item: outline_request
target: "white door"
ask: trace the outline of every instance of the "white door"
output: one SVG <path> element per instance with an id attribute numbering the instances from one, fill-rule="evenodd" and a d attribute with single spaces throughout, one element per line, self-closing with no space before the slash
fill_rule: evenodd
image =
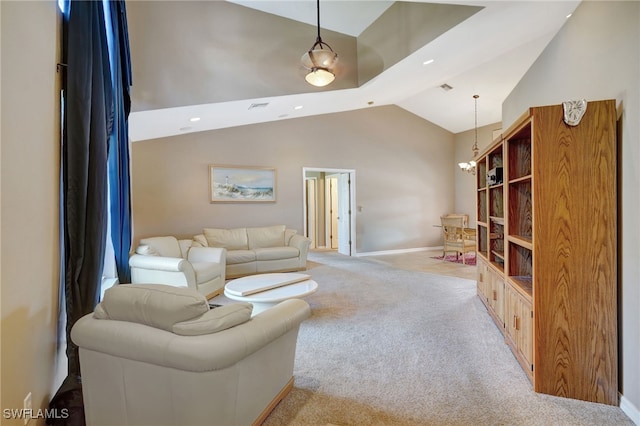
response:
<path id="1" fill-rule="evenodd" d="M 338 175 L 334 175 L 326 178 L 326 191 L 327 195 L 326 199 L 327 213 L 326 217 L 327 219 L 327 226 L 328 236 L 327 234 L 328 247 L 332 249 L 338 249 L 339 245 L 339 229 L 338 225 L 339 221 L 339 216 Z"/>
<path id="2" fill-rule="evenodd" d="M 350 177 L 349 173 L 341 173 L 338 178 L 338 228 L 337 232 L 338 236 L 338 252 L 347 255 L 351 255 L 351 241 L 350 237 L 351 233 L 351 226 Z"/>

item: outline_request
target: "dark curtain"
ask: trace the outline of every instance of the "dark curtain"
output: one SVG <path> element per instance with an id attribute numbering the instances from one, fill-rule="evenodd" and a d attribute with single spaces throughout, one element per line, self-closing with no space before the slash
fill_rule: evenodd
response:
<path id="1" fill-rule="evenodd" d="M 65 283 L 67 318 L 67 350 L 69 374 L 77 377 L 80 373 L 77 351 L 69 336 L 71 328 L 79 318 L 93 311 L 98 301 L 103 268 L 107 227 L 107 162 L 109 135 L 113 121 L 113 99 L 107 40 L 102 1 L 72 1 L 68 23 L 67 68 L 63 139 L 63 165 L 65 244 Z"/>
<path id="2" fill-rule="evenodd" d="M 111 136 L 109 152 L 109 183 L 110 205 L 111 232 L 119 283 L 130 283 L 129 254 L 131 243 L 131 215 L 129 158 L 128 117 L 131 109 L 130 88 L 132 82 L 129 45 L 126 12 L 124 1 L 111 1 L 109 5 L 110 9 L 112 33 L 112 67 L 114 90 L 114 130 Z"/>
<path id="3" fill-rule="evenodd" d="M 130 221 L 123 218 L 130 215 L 129 198 L 129 158 L 126 123 L 130 106 L 129 96 L 130 72 L 124 1 L 109 2 L 113 25 L 105 29 L 105 16 L 102 1 L 78 1 L 66 2 L 63 30 L 63 58 L 65 63 L 62 150 L 62 188 L 61 192 L 64 264 L 64 307 L 66 311 L 66 332 L 68 367 L 68 375 L 50 403 L 50 409 L 68 410 L 69 416 L 58 424 L 71 425 L 85 425 L 81 388 L 80 367 L 77 347 L 70 338 L 70 331 L 77 320 L 93 311 L 99 300 L 106 244 L 108 214 L 108 161 L 119 169 L 112 194 L 119 195 L 126 182 L 125 201 L 116 202 L 116 232 L 121 234 L 118 250 L 128 252 L 130 244 Z M 113 90 L 109 56 L 109 42 L 107 36 L 111 31 L 116 48 L 126 44 L 126 53 L 117 55 L 118 61 L 126 61 L 125 65 L 115 64 L 115 77 L 127 83 Z M 112 156 L 109 151 L 118 151 Z M 48 424 L 57 424 L 54 419 Z"/>

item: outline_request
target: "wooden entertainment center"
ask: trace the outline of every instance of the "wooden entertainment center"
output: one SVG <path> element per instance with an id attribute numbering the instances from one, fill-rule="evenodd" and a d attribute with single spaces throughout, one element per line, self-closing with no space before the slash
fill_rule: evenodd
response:
<path id="1" fill-rule="evenodd" d="M 520 364 L 527 374 L 536 392 L 618 406 L 617 261 L 617 185 L 616 108 L 614 99 L 579 104 L 532 107 L 476 158 L 477 214 L 478 294 Z M 576 125 L 573 108 L 585 113 Z"/>

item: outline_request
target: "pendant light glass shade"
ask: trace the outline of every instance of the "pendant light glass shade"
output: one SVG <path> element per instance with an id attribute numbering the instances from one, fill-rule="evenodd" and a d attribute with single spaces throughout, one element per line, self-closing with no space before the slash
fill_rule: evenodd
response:
<path id="1" fill-rule="evenodd" d="M 320 11 L 319 0 L 317 0 L 317 36 L 316 41 L 312 47 L 302 56 L 301 61 L 303 66 L 308 72 L 305 79 L 308 83 L 318 87 L 322 87 L 331 83 L 335 78 L 334 68 L 338 60 L 338 55 L 333 51 L 329 45 L 323 42 L 320 36 Z"/>
<path id="2" fill-rule="evenodd" d="M 322 87 L 328 85 L 335 79 L 335 75 L 332 71 L 338 59 L 338 55 L 325 43 L 318 39 L 311 49 L 302 56 L 301 61 L 303 66 L 309 71 L 305 77 L 305 79 L 308 83 L 318 87 Z"/>

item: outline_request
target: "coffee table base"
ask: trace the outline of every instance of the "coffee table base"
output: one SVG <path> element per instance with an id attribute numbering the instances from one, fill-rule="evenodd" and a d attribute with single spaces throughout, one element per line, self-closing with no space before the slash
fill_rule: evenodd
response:
<path id="1" fill-rule="evenodd" d="M 280 278 L 284 282 L 288 282 L 297 277 L 308 278 L 302 274 L 286 273 L 270 273 L 268 274 L 258 274 L 244 277 L 229 281 L 225 286 L 224 295 L 233 300 L 252 303 L 253 307 L 252 317 L 253 316 L 285 300 L 296 298 L 302 298 L 317 291 L 318 285 L 314 280 L 307 279 L 278 287 L 242 296 L 237 295 L 239 289 L 245 290 L 253 285 L 258 289 L 263 287 L 266 282 L 272 284 Z"/>

